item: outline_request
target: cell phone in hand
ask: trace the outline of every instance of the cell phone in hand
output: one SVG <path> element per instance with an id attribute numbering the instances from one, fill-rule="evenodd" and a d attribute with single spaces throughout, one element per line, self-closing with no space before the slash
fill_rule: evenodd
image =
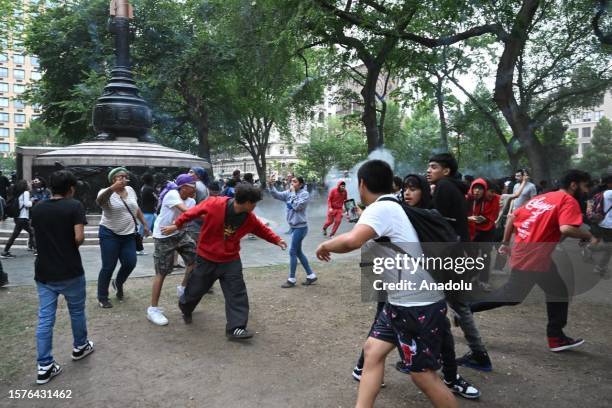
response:
<path id="1" fill-rule="evenodd" d="M 354 223 L 358 222 L 359 216 L 357 212 L 357 206 L 354 199 L 350 199 L 345 201 L 344 202 L 344 208 L 349 217 L 349 222 Z"/>

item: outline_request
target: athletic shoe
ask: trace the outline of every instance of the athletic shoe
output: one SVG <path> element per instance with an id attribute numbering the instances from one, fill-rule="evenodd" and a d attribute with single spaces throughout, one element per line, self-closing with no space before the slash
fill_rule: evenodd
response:
<path id="1" fill-rule="evenodd" d="M 62 372 L 62 367 L 54 361 L 50 365 L 46 366 L 42 366 L 38 365 L 37 379 L 36 383 L 40 385 L 48 383 L 52 378 L 58 375 Z"/>
<path id="2" fill-rule="evenodd" d="M 112 308 L 113 306 L 111 302 L 107 299 L 105 300 L 98 300 L 98 303 L 99 307 L 104 308 Z"/>
<path id="3" fill-rule="evenodd" d="M 327 236 L 327 231 L 324 229 L 322 230 L 323 236 Z"/>
<path id="4" fill-rule="evenodd" d="M 236 328 L 232 330 L 226 333 L 226 336 L 231 340 L 239 340 L 248 339 L 254 336 L 248 330 L 244 328 Z"/>
<path id="5" fill-rule="evenodd" d="M 144 250 L 142 251 L 137 251 L 136 254 L 140 256 L 148 255 Z"/>
<path id="6" fill-rule="evenodd" d="M 192 322 L 192 315 L 190 314 L 182 314 L 182 317 L 185 324 L 191 324 Z"/>
<path id="7" fill-rule="evenodd" d="M 184 294 L 185 288 L 185 287 L 181 285 L 177 285 L 177 295 L 179 298 Z"/>
<path id="8" fill-rule="evenodd" d="M 491 292 L 492 290 L 492 286 L 487 282 L 478 281 L 478 285 L 481 290 L 485 292 Z"/>
<path id="9" fill-rule="evenodd" d="M 470 351 L 463 356 L 457 359 L 456 360 L 457 365 L 463 366 L 475 369 L 486 372 L 492 371 L 492 364 L 487 352 L 478 352 Z"/>
<path id="10" fill-rule="evenodd" d="M 4 273 L 0 273 L 0 287 L 6 286 L 8 283 L 9 285 L 8 274 Z"/>
<path id="11" fill-rule="evenodd" d="M 167 325 L 168 323 L 168 319 L 164 316 L 163 311 L 164 310 L 158 307 L 154 307 L 150 306 L 147 310 L 147 316 L 148 320 L 157 325 L 162 326 Z"/>
<path id="12" fill-rule="evenodd" d="M 116 296 L 118 300 L 122 301 L 124 299 L 123 286 L 119 287 L 116 285 L 116 281 L 114 278 L 111 282 L 111 284 L 113 288 L 116 292 Z"/>
<path id="13" fill-rule="evenodd" d="M 452 392 L 461 396 L 467 399 L 475 399 L 479 398 L 481 394 L 480 391 L 470 384 L 458 374 L 454 381 L 448 382 L 444 379 L 445 384 Z"/>
<path id="14" fill-rule="evenodd" d="M 313 285 L 318 279 L 319 278 L 315 277 L 313 278 L 307 278 L 304 282 L 303 280 L 302 285 L 307 286 Z"/>
<path id="15" fill-rule="evenodd" d="M 561 337 L 548 337 L 548 342 L 550 351 L 558 352 L 574 348 L 579 346 L 585 343 L 583 339 L 579 338 L 575 340 L 566 336 Z"/>
<path id="16" fill-rule="evenodd" d="M 16 256 L 15 256 L 9 252 L 2 252 L 4 253 L 0 254 L 0 258 L 5 259 L 9 259 L 16 258 Z"/>
<path id="17" fill-rule="evenodd" d="M 281 285 L 281 288 L 292 288 L 296 286 L 296 283 L 288 280 L 289 281 L 287 281 Z"/>
<path id="18" fill-rule="evenodd" d="M 92 341 L 88 340 L 86 344 L 82 346 L 77 348 L 73 348 L 72 355 L 72 359 L 76 361 L 76 360 L 80 360 L 84 358 L 90 354 L 94 351 L 94 344 Z"/>
<path id="19" fill-rule="evenodd" d="M 401 361 L 397 361 L 395 365 L 396 370 L 397 370 L 402 373 L 406 374 L 410 374 L 410 367 L 404 364 L 404 362 L 400 360 Z"/>
<path id="20" fill-rule="evenodd" d="M 359 382 L 360 382 L 363 370 L 362 368 L 359 368 L 356 366 L 353 371 L 352 374 L 353 379 Z M 383 381 L 381 384 L 381 388 L 385 388 L 386 386 L 386 385 Z"/>
<path id="21" fill-rule="evenodd" d="M 599 274 L 601 278 L 606 280 L 610 279 L 610 272 L 608 268 L 599 266 L 595 266 L 594 268 L 594 272 L 597 274 Z"/>

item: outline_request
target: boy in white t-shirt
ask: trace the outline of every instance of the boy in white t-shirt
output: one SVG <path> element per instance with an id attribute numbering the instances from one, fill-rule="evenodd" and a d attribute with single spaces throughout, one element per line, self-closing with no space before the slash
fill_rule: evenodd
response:
<path id="1" fill-rule="evenodd" d="M 365 362 L 359 388 L 357 407 L 372 407 L 382 384 L 386 356 L 397 346 L 405 364 L 409 367 L 412 380 L 428 397 L 435 407 L 457 407 L 457 402 L 451 391 L 435 373 L 440 367 L 442 338 L 446 317 L 446 305 L 443 293 L 436 290 L 420 290 L 417 285 L 417 289 L 387 291 L 388 299 L 374 326 L 364 346 Z M 357 175 L 361 202 L 367 206 L 353 230 L 321 244 L 315 253 L 320 260 L 329 261 L 331 253 L 344 253 L 365 247 L 374 252 L 379 251 L 383 257 L 392 257 L 393 253 L 384 254 L 386 246 L 374 243 L 375 239 L 384 237 L 397 245 L 409 243 L 413 251 L 421 251 L 417 234 L 401 206 L 395 202 L 382 200 L 392 196 L 393 172 L 388 164 L 380 160 L 370 160 L 360 167 Z M 411 281 L 435 282 L 430 274 L 419 267 L 412 276 Z M 391 274 L 400 272 L 392 269 Z"/>
<path id="2" fill-rule="evenodd" d="M 185 231 L 177 231 L 168 235 L 163 235 L 160 228 L 172 225 L 177 217 L 189 209 L 195 206 L 195 201 L 192 197 L 196 190 L 196 183 L 192 176 L 188 174 L 179 175 L 175 182 L 178 188 L 168 191 L 163 198 L 159 215 L 154 226 L 153 236 L 155 248 L 154 255 L 155 277 L 153 282 L 151 306 L 147 310 L 147 319 L 157 325 L 168 325 L 168 319 L 163 315 L 163 310 L 158 307 L 158 302 L 165 277 L 172 272 L 174 263 L 174 253 L 178 252 L 184 260 L 186 267 L 186 275 L 190 272 L 194 265 L 196 257 L 195 243 Z"/>

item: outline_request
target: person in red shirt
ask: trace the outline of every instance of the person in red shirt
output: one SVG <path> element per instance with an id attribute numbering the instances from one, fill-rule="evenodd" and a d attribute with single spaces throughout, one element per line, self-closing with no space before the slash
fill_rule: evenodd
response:
<path id="1" fill-rule="evenodd" d="M 478 178 L 472 182 L 470 189 L 466 197 L 468 205 L 468 225 L 471 241 L 480 243 L 474 249 L 474 258 L 479 253 L 484 256 L 484 267 L 479 274 L 479 284 L 482 289 L 489 292 L 491 289 L 489 282 L 490 272 L 490 255 L 495 237 L 495 220 L 497 219 L 500 209 L 500 196 L 494 192 L 492 187 L 488 181 L 482 178 Z"/>
<path id="2" fill-rule="evenodd" d="M 246 339 L 253 336 L 246 329 L 249 311 L 248 295 L 242 272 L 242 265 L 240 257 L 240 239 L 251 233 L 284 249 L 288 246 L 283 240 L 257 218 L 253 212 L 257 204 L 262 198 L 261 190 L 249 184 L 243 183 L 236 186 L 235 197 L 211 197 L 180 215 L 171 226 L 161 228 L 164 234 L 170 234 L 198 217 L 203 220 L 198 244 L 196 265 L 189 277 L 183 294 L 178 301 L 185 323 L 191 323 L 193 311 L 205 293 L 207 293 L 218 278 L 225 298 L 227 323 L 226 334 L 229 339 Z"/>
<path id="3" fill-rule="evenodd" d="M 556 352 L 573 348 L 583 344 L 584 340 L 570 338 L 564 334 L 563 329 L 567 323 L 568 309 L 568 290 L 551 257 L 552 253 L 562 236 L 579 239 L 583 242 L 590 240 L 594 240 L 590 232 L 580 229 L 583 220 L 578 198 L 582 194 L 588 192 L 589 174 L 579 170 L 569 170 L 561 180 L 561 189 L 534 197 L 509 216 L 504 235 L 504 240 L 499 250 L 499 254 L 506 255 L 510 253 L 509 243 L 511 236 L 515 234 L 514 246 L 510 258 L 511 274 L 507 283 L 487 297 L 485 301 L 474 303 L 470 306 L 473 313 L 503 306 L 521 304 L 536 283 L 546 294 L 548 320 L 547 332 L 549 349 Z"/>
<path id="4" fill-rule="evenodd" d="M 333 226 L 330 238 L 334 236 L 341 223 L 344 210 L 344 203 L 347 199 L 346 183 L 342 180 L 340 180 L 335 188 L 330 190 L 327 201 L 328 205 L 327 219 L 322 229 L 323 235 L 327 236 L 327 229 L 333 222 Z"/>

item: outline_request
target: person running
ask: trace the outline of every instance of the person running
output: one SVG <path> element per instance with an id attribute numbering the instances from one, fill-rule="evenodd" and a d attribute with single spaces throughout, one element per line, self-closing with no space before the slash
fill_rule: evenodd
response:
<path id="1" fill-rule="evenodd" d="M 101 308 L 112 308 L 113 306 L 109 299 L 109 286 L 118 260 L 121 266 L 113 283 L 117 298 L 121 301 L 124 297 L 123 285 L 137 264 L 136 248 L 137 218 L 144 227 L 144 235 L 149 236 L 150 232 L 143 214 L 138 205 L 136 192 L 129 185 L 129 179 L 128 170 L 123 167 L 118 167 L 111 170 L 108 174 L 108 180 L 111 186 L 100 190 L 98 194 L 96 202 L 102 209 L 102 215 L 99 227 L 99 235 L 102 263 L 98 279 L 98 303 Z"/>
<path id="2" fill-rule="evenodd" d="M 513 189 L 513 194 L 517 193 L 521 187 L 523 180 L 525 180 L 525 184 L 523 188 L 521 193 L 513 200 L 511 212 L 519 208 L 532 198 L 538 194 L 536 187 L 533 183 L 529 181 L 529 175 L 527 169 L 521 169 L 516 172 L 515 177 L 515 183 Z"/>
<path id="3" fill-rule="evenodd" d="M 493 187 L 490 182 L 482 178 L 477 178 L 472 183 L 469 191 L 466 197 L 468 205 L 468 224 L 471 242 L 479 242 L 479 246 L 473 246 L 474 252 L 471 257 L 475 258 L 480 255 L 484 258 L 484 266 L 479 273 L 478 284 L 484 291 L 491 291 L 491 287 L 489 283 L 490 275 L 491 252 L 495 238 L 495 223 L 500 211 L 500 196 L 493 191 Z"/>
<path id="4" fill-rule="evenodd" d="M 429 183 L 434 187 L 433 198 L 433 206 L 440 214 L 448 219 L 462 242 L 469 242 L 469 232 L 467 218 L 467 204 L 465 198 L 467 191 L 467 186 L 457 178 L 458 164 L 452 154 L 447 153 L 435 154 L 430 158 L 426 176 Z M 492 370 L 492 365 L 468 304 L 462 300 L 461 293 L 453 292 L 445 294 L 450 307 L 456 314 L 454 318 L 455 324 L 460 326 L 470 349 L 464 356 L 457 359 L 457 364 L 487 372 Z"/>
<path id="5" fill-rule="evenodd" d="M 347 199 L 346 183 L 342 180 L 340 180 L 335 188 L 331 189 L 329 193 L 327 203 L 328 207 L 327 214 L 327 219 L 322 229 L 324 236 L 327 236 L 327 229 L 333 222 L 333 226 L 330 238 L 335 235 L 342 221 L 342 216 L 344 212 L 344 203 Z"/>
<path id="6" fill-rule="evenodd" d="M 197 258 L 195 267 L 190 275 L 184 292 L 179 301 L 179 306 L 186 324 L 192 323 L 192 313 L 202 298 L 218 279 L 225 298 L 226 323 L 226 336 L 232 340 L 248 339 L 254 335 L 247 330 L 249 307 L 247 290 L 242 271 L 242 265 L 240 257 L 240 241 L 247 233 L 251 233 L 286 250 L 287 244 L 269 228 L 259 221 L 253 212 L 257 204 L 262 198 L 261 190 L 247 184 L 240 184 L 236 189 L 235 198 L 223 197 L 211 197 L 179 216 L 173 224 L 161 228 L 162 233 L 171 234 L 180 229 L 188 222 L 197 218 L 203 218 L 201 237 L 197 247 Z"/>
<path id="7" fill-rule="evenodd" d="M 503 306 L 520 304 L 536 284 L 542 288 L 546 295 L 548 319 L 547 333 L 549 350 L 556 352 L 574 348 L 584 343 L 584 339 L 573 339 L 564 334 L 563 329 L 567 324 L 569 292 L 552 259 L 552 254 L 561 237 L 569 237 L 592 242 L 596 241 L 589 231 L 580 229 L 583 219 L 578 199 L 580 195 L 588 192 L 589 174 L 579 170 L 569 170 L 561 180 L 561 190 L 534 197 L 509 216 L 502 245 L 499 249 L 500 254 L 510 254 L 510 237 L 515 234 L 514 244 L 510 257 L 511 275 L 506 285 L 491 293 L 485 300 L 471 304 L 471 309 L 473 313 L 489 310 Z"/>
<path id="8" fill-rule="evenodd" d="M 437 407 L 458 407 L 457 402 L 451 391 L 442 381 L 436 372 L 440 367 L 442 336 L 445 324 L 446 306 L 443 293 L 435 290 L 425 291 L 416 289 L 388 291 L 388 298 L 374 325 L 364 346 L 365 362 L 358 392 L 357 407 L 373 407 L 382 383 L 386 356 L 397 347 L 406 365 L 410 367 L 410 375 L 414 383 L 430 400 Z M 411 243 L 411 248 L 422 253 L 416 231 L 393 193 L 393 172 L 388 164 L 380 160 L 370 160 L 360 167 L 357 174 L 360 199 L 366 207 L 355 227 L 351 230 L 319 245 L 316 251 L 317 259 L 328 262 L 331 258 L 331 253 L 345 253 L 365 247 L 376 257 L 393 258 L 397 253 L 387 246 L 376 244 L 373 240 L 385 237 L 392 243 Z M 417 268 L 411 280 L 433 282 L 433 278 L 423 269 Z M 389 279 L 398 279 L 398 271 L 392 269 L 385 271 Z"/>
<path id="9" fill-rule="evenodd" d="M 602 196 L 602 213 L 603 219 L 591 229 L 598 240 L 598 242 L 595 248 L 603 247 L 603 253 L 601 257 L 597 262 L 594 271 L 599 274 L 603 279 L 610 279 L 610 272 L 608 268 L 609 261 L 612 256 L 612 229 L 612 175 L 608 175 L 603 179 L 604 187 L 604 191 L 601 192 Z"/>
<path id="10" fill-rule="evenodd" d="M 309 195 L 302 177 L 292 177 L 289 190 L 282 192 L 277 191 L 270 180 L 269 185 L 269 191 L 273 198 L 285 202 L 286 206 L 286 218 L 290 228 L 290 232 L 292 236 L 289 255 L 290 255 L 290 267 L 289 276 L 286 282 L 281 285 L 282 288 L 291 288 L 296 286 L 296 273 L 298 258 L 307 273 L 306 280 L 301 283 L 306 286 L 314 284 L 318 279 L 316 275 L 312 270 L 307 259 L 302 250 L 302 243 L 308 232 L 308 228 L 306 211 L 309 200 Z"/>
<path id="11" fill-rule="evenodd" d="M 72 360 L 81 360 L 94 351 L 94 344 L 88 337 L 85 309 L 86 299 L 86 283 L 79 248 L 84 241 L 84 227 L 87 223 L 83 204 L 73 198 L 77 184 L 77 179 L 70 171 L 61 170 L 51 174 L 50 181 L 52 197 L 36 205 L 32 210 L 32 222 L 39 237 L 38 254 L 35 264 L 35 278 L 39 300 L 38 315 L 39 319 L 36 331 L 37 357 L 38 370 L 36 384 L 45 384 L 62 372 L 62 368 L 55 360 L 52 354 L 52 346 L 53 332 L 59 295 L 64 295 L 70 316 L 73 337 L 72 352 Z"/>
<path id="12" fill-rule="evenodd" d="M 186 231 L 178 231 L 166 234 L 162 233 L 162 228 L 171 225 L 180 215 L 196 205 L 195 201 L 192 197 L 196 191 L 196 182 L 191 174 L 181 174 L 175 181 L 177 188 L 168 191 L 163 200 L 160 213 L 155 226 L 153 234 L 155 249 L 154 256 L 155 275 L 152 288 L 151 304 L 147 309 L 147 319 L 158 326 L 168 325 L 168 321 L 162 309 L 158 307 L 159 298 L 165 277 L 172 272 L 174 264 L 174 256 L 176 252 L 182 257 L 186 267 L 185 275 L 188 276 L 194 265 L 196 254 L 195 248 L 196 244 Z"/>
<path id="13" fill-rule="evenodd" d="M 35 248 L 35 236 L 30 224 L 30 209 L 33 205 L 27 181 L 23 180 L 19 180 L 13 187 L 13 198 L 17 201 L 18 211 L 18 216 L 14 218 L 14 229 L 9 239 L 5 244 L 4 251 L 0 254 L 0 258 L 15 258 L 15 256 L 9 252 L 14 242 L 20 234 L 23 229 L 28 233 L 28 248 Z"/>
<path id="14" fill-rule="evenodd" d="M 158 197 L 154 185 L 154 177 L 149 173 L 145 173 L 142 177 L 143 184 L 140 191 L 140 208 L 143 214 L 144 219 L 149 230 L 152 232 L 157 216 Z M 145 237 L 144 230 L 144 224 L 140 224 L 138 233 L 144 238 Z M 144 255 L 148 254 L 144 251 L 137 251 L 137 255 Z"/>

